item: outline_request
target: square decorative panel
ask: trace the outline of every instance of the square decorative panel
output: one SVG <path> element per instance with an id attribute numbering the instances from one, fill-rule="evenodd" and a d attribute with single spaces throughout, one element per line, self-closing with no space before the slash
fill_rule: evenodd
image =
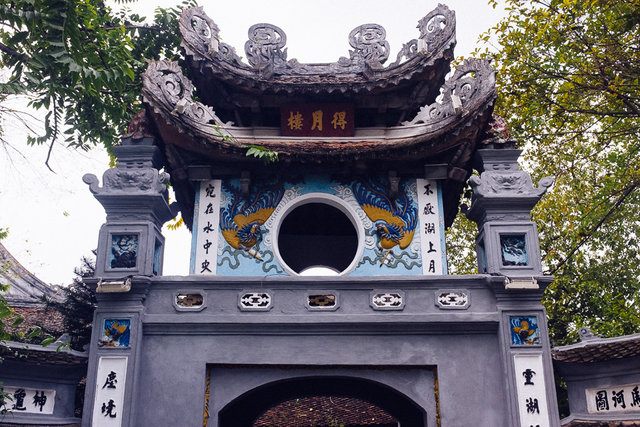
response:
<path id="1" fill-rule="evenodd" d="M 540 335 L 538 323 L 536 316 L 510 316 L 510 327 L 511 345 L 517 346 L 540 345 Z"/>
<path id="2" fill-rule="evenodd" d="M 113 269 L 132 269 L 136 267 L 137 262 L 139 237 L 138 234 L 112 234 L 109 259 L 109 267 Z"/>
<path id="3" fill-rule="evenodd" d="M 130 335 L 131 319 L 115 319 L 109 318 L 104 320 L 102 336 L 98 343 L 98 347 L 109 348 L 128 348 L 130 345 Z"/>
<path id="4" fill-rule="evenodd" d="M 502 263 L 505 266 L 525 266 L 529 265 L 526 243 L 526 238 L 525 234 L 500 234 L 500 248 Z"/>

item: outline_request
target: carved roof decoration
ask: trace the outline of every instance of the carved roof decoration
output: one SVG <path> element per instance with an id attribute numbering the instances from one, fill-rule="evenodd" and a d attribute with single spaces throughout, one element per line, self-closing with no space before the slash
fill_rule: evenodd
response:
<path id="1" fill-rule="evenodd" d="M 193 100 L 194 85 L 182 73 L 177 63 L 168 61 L 150 61 L 147 69 L 143 75 L 143 99 L 164 124 L 159 125 L 161 136 L 167 125 L 199 140 L 189 148 L 212 156 L 214 150 L 226 150 L 228 155 L 244 156 L 245 145 L 259 145 L 278 152 L 281 157 L 299 160 L 324 160 L 354 156 L 361 158 L 378 158 L 383 156 L 387 159 L 404 157 L 410 148 L 411 157 L 418 155 L 425 158 L 446 150 L 459 143 L 458 138 L 444 138 L 448 133 L 460 127 L 471 126 L 482 128 L 488 119 L 495 97 L 495 73 L 487 61 L 468 58 L 442 87 L 442 96 L 434 102 L 423 107 L 412 120 L 403 122 L 401 126 L 356 130 L 355 136 L 348 138 L 325 138 L 321 140 L 281 137 L 278 128 L 271 132 L 250 127 L 235 126 L 232 122 L 223 123 L 211 106 Z"/>
<path id="2" fill-rule="evenodd" d="M 453 57 L 453 48 L 455 44 L 455 13 L 441 4 L 418 22 L 419 36 L 403 45 L 395 61 L 387 66 L 383 66 L 391 53 L 384 28 L 376 24 L 364 24 L 353 29 L 348 36 L 350 46 L 349 57 L 341 57 L 337 62 L 321 64 L 303 64 L 294 59 L 287 59 L 286 33 L 275 25 L 264 23 L 255 24 L 249 28 L 245 51 L 248 64 L 242 61 L 232 46 L 219 41 L 219 29 L 215 22 L 204 13 L 203 6 L 183 10 L 179 23 L 182 39 L 182 47 L 192 68 L 200 74 L 210 74 L 216 78 L 253 91 L 267 91 L 291 93 L 340 93 L 370 91 L 380 87 L 396 86 L 401 82 L 416 78 L 423 79 L 427 76 L 435 82 L 437 87 L 448 70 L 448 63 Z M 447 63 L 443 67 L 438 61 Z"/>
<path id="3" fill-rule="evenodd" d="M 265 175 L 274 171 L 257 159 L 246 157 L 247 146 L 259 146 L 279 153 L 279 167 L 292 166 L 308 172 L 308 167 L 332 168 L 339 173 L 396 170 L 407 175 L 424 175 L 425 164 L 446 164 L 447 178 L 444 182 L 445 225 L 450 224 L 455 217 L 464 183 L 471 173 L 473 153 L 485 134 L 496 96 L 494 71 L 487 60 L 467 59 L 452 74 L 450 67 L 455 45 L 455 13 L 443 5 L 439 5 L 418 22 L 418 37 L 405 43 L 393 62 L 385 29 L 377 24 L 362 24 L 348 33 L 350 52 L 334 63 L 304 64 L 288 57 L 284 30 L 261 22 L 250 27 L 243 60 L 232 47 L 219 40 L 219 28 L 200 6 L 183 11 L 179 22 L 188 78 L 177 62 L 151 60 L 142 76 L 142 94 L 149 120 L 149 126 L 140 119 L 128 135 L 137 139 L 153 132 L 165 158 L 185 223 L 190 227 L 193 213 L 193 180 L 230 175 L 247 168 Z M 323 136 L 303 137 L 283 136 L 281 132 L 281 108 L 291 104 L 310 105 L 353 104 L 353 137 Z"/>

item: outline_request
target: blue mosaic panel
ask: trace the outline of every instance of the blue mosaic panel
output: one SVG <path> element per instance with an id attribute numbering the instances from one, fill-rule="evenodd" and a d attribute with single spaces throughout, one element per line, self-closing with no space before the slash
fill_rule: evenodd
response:
<path id="1" fill-rule="evenodd" d="M 237 179 L 225 180 L 220 183 L 219 238 L 217 248 L 211 239 L 200 239 L 201 246 L 192 246 L 192 274 L 205 274 L 257 276 L 299 274 L 309 267 L 323 267 L 356 276 L 399 275 L 423 275 L 424 271 L 421 251 L 423 235 L 429 237 L 430 231 L 419 225 L 419 210 L 416 180 L 400 180 L 392 198 L 391 185 L 387 177 L 340 181 L 321 173 L 284 181 L 274 178 L 260 182 L 252 182 L 248 194 L 243 194 L 241 182 Z M 285 265 L 288 247 L 280 240 L 281 226 L 290 215 L 294 215 L 307 204 L 323 204 L 335 208 L 351 222 L 357 235 L 353 257 L 340 259 L 341 269 L 326 261 L 335 259 L 318 252 L 316 264 L 305 258 L 303 267 Z M 300 250 L 309 252 L 309 245 L 316 249 L 319 241 L 326 242 L 332 234 L 319 231 L 317 222 L 307 223 L 303 220 L 294 223 L 299 227 L 308 227 L 308 242 L 299 239 Z M 426 249 L 444 260 L 444 239 L 442 234 L 439 240 L 430 241 Z M 207 262 L 217 261 L 215 269 L 208 263 L 209 271 L 204 270 L 205 265 L 194 261 L 202 247 L 212 256 Z M 430 205 L 435 218 L 428 224 L 435 226 L 441 223 L 439 197 L 437 205 Z M 209 227 L 208 218 L 194 228 L 194 235 L 205 233 Z M 327 228 L 340 238 L 348 235 L 337 226 L 333 230 L 330 223 Z M 326 244 L 340 244 L 338 237 Z M 211 223 L 211 231 L 216 230 L 216 224 Z M 333 257 L 336 248 L 329 248 Z M 286 231 L 283 236 L 294 235 Z"/>
<path id="2" fill-rule="evenodd" d="M 510 316 L 511 345 L 540 345 L 540 336 L 538 324 L 536 316 Z"/>
<path id="3" fill-rule="evenodd" d="M 111 237 L 111 246 L 109 264 L 111 268 L 135 268 L 136 266 L 138 250 L 138 234 L 113 234 Z"/>
<path id="4" fill-rule="evenodd" d="M 128 348 L 130 345 L 130 333 L 131 319 L 105 319 L 101 338 L 98 343 L 98 347 L 117 348 Z"/>
<path id="5" fill-rule="evenodd" d="M 502 264 L 505 266 L 526 266 L 529 264 L 528 259 L 525 234 L 500 234 L 500 247 L 502 259 Z"/>

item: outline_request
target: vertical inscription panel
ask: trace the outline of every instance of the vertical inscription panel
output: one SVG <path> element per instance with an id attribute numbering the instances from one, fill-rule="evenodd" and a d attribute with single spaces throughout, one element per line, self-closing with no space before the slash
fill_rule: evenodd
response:
<path id="1" fill-rule="evenodd" d="M 441 275 L 445 274 L 446 258 L 444 247 L 444 231 L 443 214 L 439 194 L 438 182 L 434 180 L 417 179 L 418 208 L 420 220 L 420 226 L 419 230 L 420 234 L 423 274 L 428 275 Z"/>
<path id="2" fill-rule="evenodd" d="M 101 356 L 98 363 L 95 398 L 92 419 L 92 426 L 97 427 L 119 427 L 122 425 L 125 385 L 128 358 L 125 356 Z"/>
<path id="3" fill-rule="evenodd" d="M 518 354 L 514 355 L 514 364 L 518 406 L 520 418 L 520 425 L 523 427 L 549 427 L 550 425 L 546 395 L 542 354 L 538 353 L 530 354 Z"/>
<path id="4" fill-rule="evenodd" d="M 192 255 L 191 274 L 216 274 L 217 256 L 219 234 L 220 214 L 221 184 L 221 180 L 201 181 L 200 187 L 196 195 L 196 201 L 194 211 L 195 214 L 194 221 L 192 247 Z"/>

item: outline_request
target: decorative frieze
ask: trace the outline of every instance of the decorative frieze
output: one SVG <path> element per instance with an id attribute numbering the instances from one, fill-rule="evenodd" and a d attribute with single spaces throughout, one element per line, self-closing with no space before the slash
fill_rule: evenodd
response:
<path id="1" fill-rule="evenodd" d="M 405 295 L 404 291 L 395 290 L 393 291 L 375 291 L 371 292 L 370 297 L 370 306 L 375 310 L 403 310 L 405 306 Z"/>
<path id="2" fill-rule="evenodd" d="M 315 311 L 336 311 L 339 307 L 339 295 L 336 293 L 322 293 L 310 292 L 307 296 L 306 302 L 308 310 Z"/>
<path id="3" fill-rule="evenodd" d="M 435 294 L 435 304 L 441 309 L 447 310 L 448 309 L 456 309 L 461 310 L 468 309 L 471 303 L 469 291 L 465 290 L 438 290 Z"/>
<path id="4" fill-rule="evenodd" d="M 256 291 L 252 292 L 246 291 L 239 295 L 238 303 L 240 311 L 269 311 L 272 307 L 272 297 L 270 293 L 262 291 Z"/>
<path id="5" fill-rule="evenodd" d="M 178 311 L 199 311 L 203 310 L 206 306 L 205 302 L 206 298 L 204 294 L 200 291 L 180 290 L 174 296 L 173 302 L 174 308 Z"/>

